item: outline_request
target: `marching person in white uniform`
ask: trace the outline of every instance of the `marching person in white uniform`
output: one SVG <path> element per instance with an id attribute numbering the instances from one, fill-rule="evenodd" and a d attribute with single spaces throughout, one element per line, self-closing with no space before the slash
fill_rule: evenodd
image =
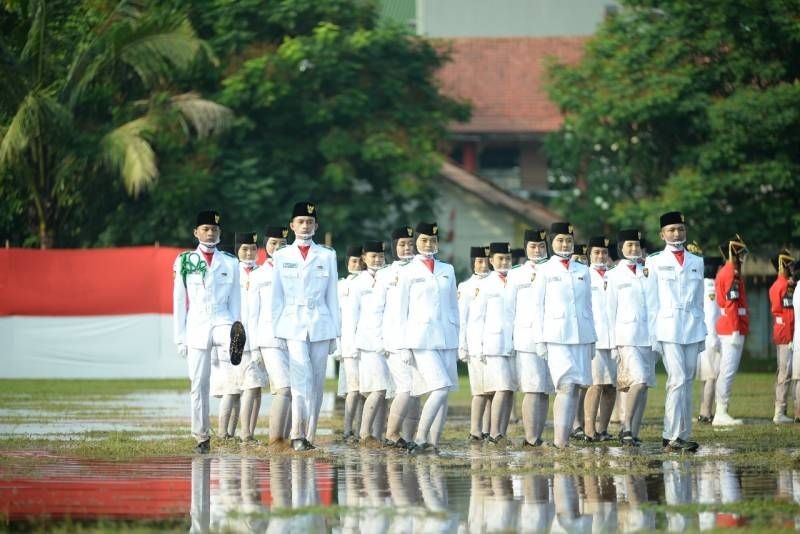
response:
<path id="1" fill-rule="evenodd" d="M 467 333 L 472 327 L 477 314 L 471 312 L 476 299 L 478 283 L 489 275 L 490 268 L 488 255 L 489 251 L 488 247 L 470 247 L 470 259 L 473 269 L 473 274 L 466 280 L 457 285 L 457 295 L 459 311 L 459 359 L 467 364 L 472 396 L 470 422 L 470 434 L 468 438 L 470 442 L 481 442 L 489 437 L 490 429 L 484 426 L 485 415 L 487 407 L 491 402 L 487 398 L 483 389 L 478 387 L 482 382 L 481 378 L 486 361 L 479 358 L 469 358 L 467 346 Z"/>
<path id="2" fill-rule="evenodd" d="M 366 267 L 350 284 L 350 304 L 346 311 L 350 316 L 346 323 L 349 327 L 342 330 L 342 346 L 359 353 L 355 359 L 358 363 L 360 393 L 367 396 L 363 410 L 359 436 L 362 444 L 381 443 L 381 433 L 375 430 L 383 428 L 383 424 L 375 424 L 378 417 L 385 417 L 385 402 L 387 391 L 391 389 L 391 377 L 385 353 L 382 335 L 383 296 L 381 288 L 377 286 L 376 273 L 385 266 L 385 244 L 380 241 L 366 241 L 363 246 L 363 260 Z"/>
<path id="3" fill-rule="evenodd" d="M 545 356 L 536 353 L 536 344 L 534 322 L 535 314 L 532 306 L 533 286 L 537 270 L 547 259 L 547 232 L 543 229 L 529 229 L 524 232 L 524 241 L 527 260 L 524 264 L 511 269 L 508 275 L 509 306 L 513 319 L 513 344 L 516 355 L 518 389 L 524 393 L 522 405 L 522 419 L 525 435 L 523 446 L 539 446 L 543 444 L 541 437 L 544 429 L 548 413 L 549 395 L 555 392 Z"/>
<path id="4" fill-rule="evenodd" d="M 318 214 L 316 205 L 310 202 L 300 202 L 294 206 L 290 227 L 297 237 L 291 245 L 278 250 L 274 255 L 272 310 L 275 336 L 286 341 L 289 356 L 292 403 L 292 427 L 290 435 L 293 449 L 299 451 L 312 450 L 322 398 L 327 356 L 332 350 L 341 328 L 337 291 L 337 274 L 336 255 L 334 249 L 314 243 L 313 236 L 318 227 Z"/>
<path id="5" fill-rule="evenodd" d="M 592 363 L 592 384 L 587 390 L 584 402 L 584 428 L 586 441 L 608 441 L 613 438 L 607 431 L 616 398 L 617 368 L 616 362 L 611 353 L 612 345 L 606 298 L 608 283 L 606 279 L 609 256 L 608 252 L 610 240 L 604 236 L 590 238 L 589 243 L 590 273 L 592 293 L 592 312 L 596 333 L 598 338 Z"/>
<path id="6" fill-rule="evenodd" d="M 584 421 L 585 417 L 584 410 L 585 399 L 587 388 L 582 387 L 578 389 L 578 401 L 576 413 L 570 438 L 577 440 L 585 440 L 586 436 L 584 429 Z M 588 245 L 584 243 L 574 245 L 574 250 L 570 260 L 588 266 L 589 266 L 588 249 Z"/>
<path id="7" fill-rule="evenodd" d="M 640 446 L 639 434 L 642 420 L 647 401 L 648 387 L 655 387 L 655 367 L 651 352 L 651 336 L 649 332 L 647 297 L 645 286 L 646 275 L 640 262 L 642 234 L 638 229 L 625 229 L 618 232 L 617 241 L 622 258 L 616 267 L 609 270 L 606 275 L 607 286 L 606 297 L 609 336 L 617 367 L 617 389 L 626 392 L 620 440 L 624 446 Z"/>
<path id="8" fill-rule="evenodd" d="M 716 331 L 716 323 L 720 315 L 720 310 L 716 300 L 715 288 L 714 284 L 716 275 L 722 264 L 722 259 L 717 257 L 704 257 L 704 320 L 706 327 L 705 349 L 698 355 L 697 379 L 703 382 L 700 410 L 698 418 L 698 423 L 710 424 L 713 418 L 716 387 L 716 381 L 719 375 L 720 351 L 721 346 L 719 337 Z"/>
<path id="9" fill-rule="evenodd" d="M 256 289 L 256 297 L 249 310 L 255 338 L 250 347 L 257 346 L 268 376 L 271 393 L 271 401 L 269 421 L 269 444 L 274 445 L 289 439 L 291 416 L 291 397 L 289 371 L 289 358 L 285 340 L 279 339 L 275 336 L 272 309 L 274 254 L 280 248 L 287 245 L 288 228 L 281 226 L 268 226 L 265 231 L 265 243 L 266 261 L 251 274 L 251 287 Z"/>
<path id="10" fill-rule="evenodd" d="M 679 212 L 669 212 L 660 217 L 660 238 L 666 242 L 666 249 L 649 255 L 646 262 L 649 331 L 653 350 L 662 355 L 667 376 L 664 424 L 662 443 L 668 451 L 696 451 L 698 443 L 689 440 L 692 428 L 692 386 L 696 370 L 697 357 L 704 344 L 706 334 L 703 306 L 703 259 L 685 250 L 686 228 L 683 215 Z"/>
<path id="11" fill-rule="evenodd" d="M 336 354 L 340 360 L 338 390 L 338 396 L 345 397 L 343 439 L 348 441 L 357 437 L 353 430 L 354 424 L 358 426 L 361 418 L 359 414 L 363 408 L 364 399 L 360 392 L 359 381 L 359 370 L 358 353 L 352 345 L 344 346 L 354 341 L 352 335 L 348 340 L 339 339 Z M 337 288 L 343 331 L 354 332 L 355 325 L 350 324 L 352 316 L 348 309 L 352 306 L 351 289 L 351 282 L 362 272 L 364 267 L 362 258 L 363 250 L 362 245 L 353 245 L 346 248 L 348 275 L 338 281 Z"/>
<path id="12" fill-rule="evenodd" d="M 495 444 L 501 443 L 505 439 L 511 409 L 512 395 L 515 388 L 512 335 L 513 325 L 508 299 L 507 282 L 507 275 L 511 265 L 510 243 L 492 242 L 489 247 L 489 260 L 494 270 L 476 283 L 474 301 L 470 307 L 467 323 L 463 329 L 467 331 L 466 351 L 469 361 L 476 359 L 482 364 L 469 377 L 474 396 L 487 400 L 491 397 L 492 406 L 489 442 Z M 473 413 L 473 425 L 476 419 L 482 420 L 483 405 L 477 409 L 480 418 Z M 475 406 L 473 398 L 473 410 Z"/>
<path id="13" fill-rule="evenodd" d="M 242 427 L 241 438 L 243 443 L 256 443 L 254 436 L 261 404 L 261 389 L 266 385 L 267 379 L 266 369 L 258 347 L 256 336 L 257 318 L 252 309 L 257 307 L 258 293 L 258 285 L 254 283 L 255 273 L 258 269 L 256 262 L 258 251 L 258 238 L 256 232 L 236 233 L 235 241 L 240 270 L 241 314 L 247 337 L 242 360 L 239 366 L 241 395 L 239 417 Z"/>
<path id="14" fill-rule="evenodd" d="M 413 440 L 419 420 L 420 410 L 419 398 L 411 395 L 412 385 L 412 367 L 401 349 L 404 332 L 398 328 L 400 321 L 400 300 L 399 281 L 403 270 L 414 257 L 414 244 L 413 229 L 409 226 L 403 226 L 393 230 L 391 236 L 396 260 L 390 265 L 376 273 L 376 287 L 380 289 L 383 297 L 382 322 L 382 338 L 393 385 L 394 394 L 388 416 L 386 435 L 387 445 L 406 449 Z"/>
<path id="15" fill-rule="evenodd" d="M 194 235 L 200 242 L 196 250 L 179 254 L 174 263 L 173 314 L 174 339 L 180 355 L 187 358 L 189 377 L 191 381 L 191 432 L 197 443 L 195 452 L 207 454 L 210 450 L 209 406 L 211 363 L 211 348 L 216 348 L 218 359 L 230 362 L 231 327 L 240 317 L 240 298 L 238 261 L 234 256 L 218 250 L 217 246 L 220 241 L 220 215 L 214 211 L 202 211 L 197 216 Z"/>
<path id="16" fill-rule="evenodd" d="M 554 445 L 559 448 L 568 447 L 572 425 L 576 414 L 580 387 L 591 384 L 591 360 L 594 350 L 593 346 L 597 339 L 592 318 L 591 289 L 588 267 L 570 260 L 574 247 L 573 226 L 566 221 L 551 224 L 552 249 L 554 256 L 544 263 L 537 266 L 530 305 L 533 309 L 533 326 L 536 343 L 535 352 L 541 357 L 546 357 L 551 376 L 557 392 L 554 407 Z"/>
<path id="17" fill-rule="evenodd" d="M 403 358 L 411 362 L 413 372 L 412 395 L 418 396 L 429 394 L 421 414 L 414 445 L 409 448 L 413 454 L 435 452 L 447 417 L 448 393 L 459 386 L 456 368 L 459 320 L 457 302 L 455 273 L 452 265 L 438 261 L 434 257 L 438 250 L 438 227 L 436 223 L 419 223 L 416 227 L 416 247 L 418 254 L 403 270 L 400 279 L 400 309 L 398 329 L 405 334 L 401 342 Z"/>

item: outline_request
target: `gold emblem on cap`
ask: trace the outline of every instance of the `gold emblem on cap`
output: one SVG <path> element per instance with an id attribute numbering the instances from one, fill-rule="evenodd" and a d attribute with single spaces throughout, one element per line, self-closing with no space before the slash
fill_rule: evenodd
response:
<path id="1" fill-rule="evenodd" d="M 642 235 L 641 231 L 639 231 L 637 232 L 638 240 L 640 240 L 641 242 Z"/>
<path id="2" fill-rule="evenodd" d="M 252 235 L 252 241 L 253 243 L 257 243 L 257 234 L 255 233 L 253 234 Z"/>
<path id="3" fill-rule="evenodd" d="M 218 225 L 220 221 L 220 217 L 219 214 L 214 214 L 214 219 L 216 224 Z"/>
<path id="4" fill-rule="evenodd" d="M 574 228 L 572 224 L 569 224 L 568 227 L 568 231 L 571 235 L 574 231 Z"/>
<path id="5" fill-rule="evenodd" d="M 313 204 L 307 204 L 306 209 L 307 207 L 307 213 L 310 215 L 314 213 L 315 207 Z"/>
<path id="6" fill-rule="evenodd" d="M 486 247 L 484 248 L 485 256 L 489 256 L 490 254 L 490 248 Z"/>
<path id="7" fill-rule="evenodd" d="M 685 221 L 684 215 L 681 212 L 680 217 L 680 219 L 683 224 Z"/>
<path id="8" fill-rule="evenodd" d="M 608 248 L 610 242 L 608 238 L 604 238 L 604 242 L 605 248 Z"/>
<path id="9" fill-rule="evenodd" d="M 381 242 L 381 247 L 380 245 L 381 251 L 385 252 L 385 243 Z"/>
<path id="10" fill-rule="evenodd" d="M 438 226 L 434 224 L 432 227 L 432 231 L 433 235 L 438 235 Z"/>
<path id="11" fill-rule="evenodd" d="M 540 230 L 539 235 L 540 240 L 544 241 L 546 238 L 546 233 L 545 231 L 541 231 Z"/>
<path id="12" fill-rule="evenodd" d="M 411 227 L 406 227 L 406 231 L 408 236 L 411 237 L 413 236 L 413 231 Z"/>
<path id="13" fill-rule="evenodd" d="M 288 237 L 288 229 L 284 228 L 281 230 L 281 234 L 284 239 Z"/>

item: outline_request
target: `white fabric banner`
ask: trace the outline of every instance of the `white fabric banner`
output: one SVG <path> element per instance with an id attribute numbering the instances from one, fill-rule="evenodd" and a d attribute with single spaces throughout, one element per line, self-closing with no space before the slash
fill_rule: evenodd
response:
<path id="1" fill-rule="evenodd" d="M 178 356 L 172 337 L 172 316 L 168 314 L 135 314 L 135 315 L 64 317 L 12 316 L 0 317 L 0 378 L 187 378 L 186 361 Z"/>

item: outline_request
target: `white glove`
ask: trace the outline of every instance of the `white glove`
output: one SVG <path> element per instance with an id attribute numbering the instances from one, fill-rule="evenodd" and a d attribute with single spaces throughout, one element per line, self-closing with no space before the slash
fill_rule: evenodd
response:
<path id="1" fill-rule="evenodd" d="M 409 349 L 400 349 L 399 353 L 401 357 L 401 361 L 406 364 L 411 364 L 412 358 L 413 358 L 412 351 Z"/>
<path id="2" fill-rule="evenodd" d="M 182 358 L 187 358 L 188 352 L 188 350 L 187 345 L 183 344 L 178 344 L 177 347 L 177 351 L 178 355 Z"/>
<path id="3" fill-rule="evenodd" d="M 538 356 L 546 358 L 547 354 L 547 348 L 546 343 L 536 343 L 534 349 L 535 354 L 539 355 Z"/>
<path id="4" fill-rule="evenodd" d="M 467 350 L 463 348 L 459 348 L 458 351 L 458 359 L 461 361 L 466 362 L 469 360 L 469 356 Z"/>
<path id="5" fill-rule="evenodd" d="M 738 332 L 740 331 L 734 331 L 730 337 L 730 341 L 733 346 L 740 347 L 744 344 L 744 340 L 743 336 Z"/>

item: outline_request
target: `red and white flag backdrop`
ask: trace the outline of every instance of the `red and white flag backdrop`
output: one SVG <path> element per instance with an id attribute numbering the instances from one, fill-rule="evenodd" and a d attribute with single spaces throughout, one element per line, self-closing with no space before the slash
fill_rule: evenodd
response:
<path id="1" fill-rule="evenodd" d="M 186 377 L 186 363 L 177 354 L 172 338 L 172 265 L 177 255 L 185 249 L 158 247 L 132 247 L 105 249 L 0 249 L 0 378 L 127 378 Z"/>

